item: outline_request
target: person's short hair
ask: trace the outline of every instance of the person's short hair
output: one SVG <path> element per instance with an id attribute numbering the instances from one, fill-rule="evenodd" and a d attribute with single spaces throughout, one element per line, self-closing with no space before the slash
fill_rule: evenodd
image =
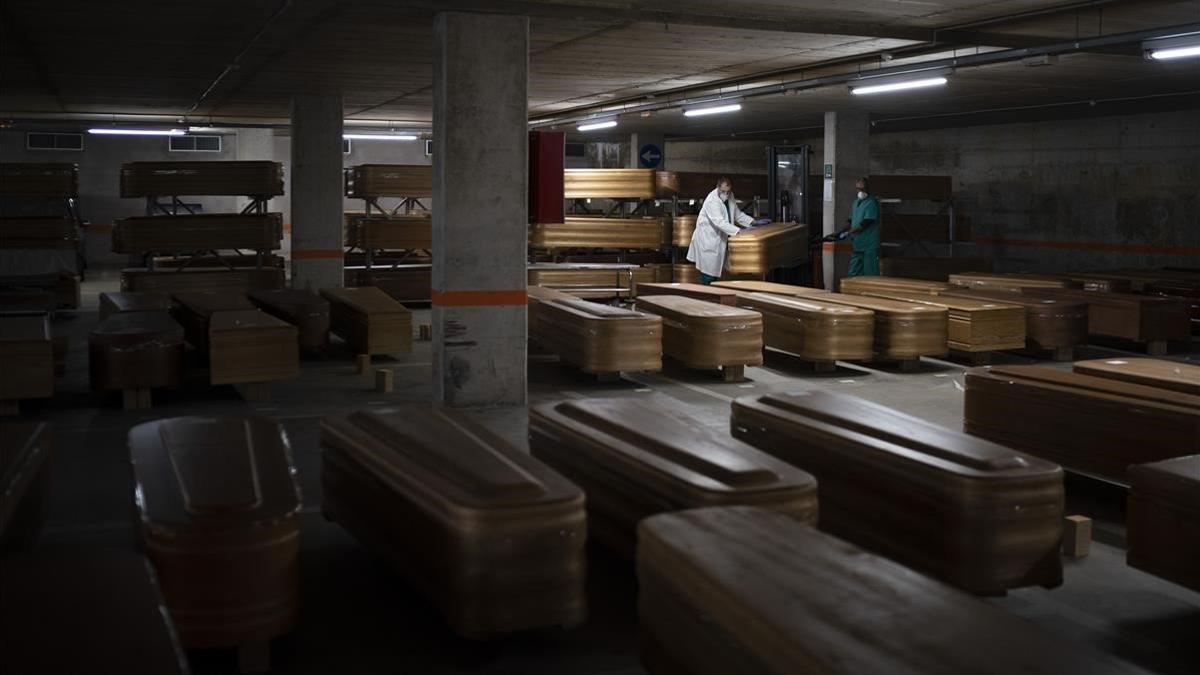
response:
<path id="1" fill-rule="evenodd" d="M 869 178 L 865 176 L 857 178 L 856 182 L 861 182 L 864 187 L 864 191 L 869 192 L 870 191 Z"/>
<path id="2" fill-rule="evenodd" d="M 723 176 L 719 176 L 716 184 L 719 186 L 723 184 L 727 184 L 732 185 L 732 182 L 728 176 L 721 175 Z"/>

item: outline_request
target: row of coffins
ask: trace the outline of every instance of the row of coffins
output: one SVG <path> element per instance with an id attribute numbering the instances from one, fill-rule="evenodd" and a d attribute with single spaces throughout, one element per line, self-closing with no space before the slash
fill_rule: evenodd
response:
<path id="1" fill-rule="evenodd" d="M 79 236 L 75 219 L 63 216 L 52 216 L 48 217 L 0 217 L 0 248 L 9 249 L 76 249 L 79 244 Z"/>
<path id="2" fill-rule="evenodd" d="M 142 197 L 190 196 L 248 196 L 266 198 L 283 194 L 283 166 L 281 162 L 265 161 L 167 161 L 163 162 L 129 162 L 122 165 L 120 179 L 120 196 L 125 198 Z"/>
<path id="3" fill-rule="evenodd" d="M 163 251 L 198 251 L 240 249 L 256 251 L 268 251 L 280 248 L 283 234 L 282 215 L 278 213 L 258 214 L 222 214 L 138 216 L 115 220 L 111 250 L 117 253 L 134 254 Z"/>
<path id="4" fill-rule="evenodd" d="M 58 199 L 72 199 L 79 197 L 78 176 L 78 166 L 73 163 L 0 163 L 0 196 L 11 197 L 32 197 Z"/>
<path id="5" fill-rule="evenodd" d="M 660 249 L 668 245 L 670 219 L 666 217 L 615 218 L 568 216 L 563 223 L 536 223 L 529 226 L 529 246 L 537 248 L 602 248 L 625 249 Z"/>
<path id="6" fill-rule="evenodd" d="M 346 197 L 359 199 L 390 198 L 408 198 L 429 197 L 433 195 L 432 165 L 368 164 L 364 164 L 344 169 L 344 193 Z"/>

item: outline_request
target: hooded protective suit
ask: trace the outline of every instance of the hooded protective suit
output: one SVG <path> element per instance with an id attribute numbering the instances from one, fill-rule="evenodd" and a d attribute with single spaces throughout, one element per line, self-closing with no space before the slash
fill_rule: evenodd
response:
<path id="1" fill-rule="evenodd" d="M 698 216 L 686 259 L 693 262 L 701 273 L 714 277 L 720 277 L 726 266 L 727 258 L 728 237 L 737 234 L 739 226 L 746 227 L 753 223 L 753 218 L 741 212 L 731 191 L 726 200 L 722 200 L 718 190 L 714 189 L 707 196 Z"/>

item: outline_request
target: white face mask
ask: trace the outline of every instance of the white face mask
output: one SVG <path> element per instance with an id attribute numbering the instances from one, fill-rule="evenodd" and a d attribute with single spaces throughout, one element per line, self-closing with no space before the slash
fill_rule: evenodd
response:
<path id="1" fill-rule="evenodd" d="M 718 189 L 718 194 L 719 198 L 723 200 L 727 200 L 730 194 L 730 191 L 722 190 Z"/>
<path id="2" fill-rule="evenodd" d="M 867 193 L 861 190 L 857 192 L 857 195 L 858 199 L 864 199 L 867 197 Z"/>

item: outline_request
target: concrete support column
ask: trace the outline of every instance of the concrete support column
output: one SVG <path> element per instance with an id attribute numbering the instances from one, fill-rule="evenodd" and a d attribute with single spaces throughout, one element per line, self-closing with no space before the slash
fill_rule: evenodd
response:
<path id="1" fill-rule="evenodd" d="M 343 286 L 342 222 L 343 218 L 342 145 L 343 121 L 343 102 L 341 94 L 305 93 L 294 96 L 292 116 L 291 172 L 292 240 L 292 287 L 311 290 Z"/>
<path id="2" fill-rule="evenodd" d="M 629 168 L 642 168 L 665 169 L 665 139 L 663 134 L 644 133 L 638 132 L 630 134 L 630 147 Z M 648 163 L 642 163 L 642 150 L 647 146 L 652 146 L 658 150 L 658 163 L 654 164 L 653 151 L 649 149 Z"/>
<path id="3" fill-rule="evenodd" d="M 869 114 L 864 112 L 832 111 L 825 113 L 823 174 L 827 186 L 832 179 L 832 192 L 826 187 L 822 192 L 823 206 L 822 234 L 830 234 L 843 227 L 850 214 L 855 196 L 855 182 L 859 177 L 869 175 Z M 823 256 L 823 266 L 825 287 L 830 290 L 837 290 L 836 282 L 846 274 L 849 262 L 850 253 L 847 239 L 845 244 L 834 247 L 827 246 Z M 825 199 L 832 196 L 832 201 Z"/>
<path id="4" fill-rule="evenodd" d="M 445 12 L 436 15 L 434 27 L 433 172 L 433 264 L 432 287 L 433 391 L 434 404 L 453 406 L 523 405 L 526 400 L 526 300 L 528 128 L 527 123 L 528 25 L 527 17 L 477 13 Z"/>

